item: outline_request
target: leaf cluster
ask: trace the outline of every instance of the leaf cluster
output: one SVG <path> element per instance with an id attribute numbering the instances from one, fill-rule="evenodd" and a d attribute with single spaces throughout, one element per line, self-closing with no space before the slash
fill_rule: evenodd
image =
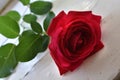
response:
<path id="1" fill-rule="evenodd" d="M 28 6 L 31 12 L 29 14 L 25 14 L 22 18 L 19 12 L 15 11 L 10 11 L 4 15 L 0 16 L 0 34 L 1 34 L 7 38 L 9 39 L 13 39 L 18 38 L 19 43 L 16 45 L 12 43 L 9 43 L 1 46 L 0 49 L 0 76 L 1 78 L 9 76 L 14 70 L 14 69 L 18 63 L 19 62 L 26 62 L 32 60 L 37 54 L 46 50 L 48 46 L 49 42 L 49 37 L 46 33 L 48 27 L 52 19 L 55 15 L 54 14 L 51 10 L 52 6 L 52 3 L 47 1 L 37 1 L 30 3 L 30 0 L 19 0 L 24 6 Z M 21 28 L 20 30 L 20 25 L 19 21 L 22 20 L 28 24 L 30 24 L 30 28 L 31 27 L 29 30 L 25 30 L 21 33 L 20 34 Z M 42 15 L 46 15 L 46 17 L 44 21 L 43 22 L 43 26 L 41 26 L 40 22 L 38 20 L 38 16 L 44 16 Z"/>

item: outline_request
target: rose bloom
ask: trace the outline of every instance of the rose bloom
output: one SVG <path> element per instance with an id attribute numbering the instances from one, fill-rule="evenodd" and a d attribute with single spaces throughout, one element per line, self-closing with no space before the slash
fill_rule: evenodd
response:
<path id="1" fill-rule="evenodd" d="M 72 71 L 81 65 L 82 62 L 88 57 L 98 51 L 102 48 L 103 48 L 103 43 L 101 41 L 101 30 L 100 28 L 101 16 L 95 15 L 90 11 L 81 11 L 83 12 L 75 11 L 71 11 L 67 14 L 63 11 L 62 11 L 54 18 L 53 19 L 47 31 L 48 35 L 51 37 L 51 41 L 49 45 L 50 53 L 52 57 L 57 65 L 61 75 L 67 72 L 68 71 Z"/>

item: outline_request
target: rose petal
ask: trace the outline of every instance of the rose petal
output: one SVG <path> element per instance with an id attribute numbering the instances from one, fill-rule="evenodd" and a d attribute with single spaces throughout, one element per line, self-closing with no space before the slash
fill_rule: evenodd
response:
<path id="1" fill-rule="evenodd" d="M 100 40 L 97 45 L 96 43 L 96 47 L 95 45 L 94 49 L 88 57 L 91 56 L 100 50 L 105 46 L 103 44 Z"/>
<path id="2" fill-rule="evenodd" d="M 98 23 L 99 25 L 101 22 L 101 16 L 96 15 L 92 14 L 92 19 Z"/>
<path id="3" fill-rule="evenodd" d="M 63 11 L 62 11 L 58 14 L 59 15 L 54 18 L 53 19 L 49 27 L 48 28 L 47 33 L 49 36 L 53 36 L 51 35 L 55 34 L 56 29 L 59 29 L 61 27 L 59 23 L 66 15 L 67 14 Z M 59 24 L 59 25 L 58 26 L 58 24 Z"/>
<path id="4" fill-rule="evenodd" d="M 72 17 L 77 16 L 86 16 L 91 15 L 92 11 L 70 11 L 68 14 L 69 17 L 74 16 Z"/>
<path id="5" fill-rule="evenodd" d="M 77 19 L 87 19 L 88 17 L 88 20 L 91 19 L 91 13 L 93 12 L 89 11 L 70 11 L 66 17 L 67 17 L 67 21 L 66 22 L 68 23 Z"/>

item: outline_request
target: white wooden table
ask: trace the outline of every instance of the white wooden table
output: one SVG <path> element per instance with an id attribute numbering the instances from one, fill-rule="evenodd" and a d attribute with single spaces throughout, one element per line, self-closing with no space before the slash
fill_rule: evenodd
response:
<path id="1" fill-rule="evenodd" d="M 57 68 L 55 64 L 51 58 L 49 54 L 49 51 L 48 53 L 34 68 L 34 70 L 29 73 L 24 80 L 112 80 L 116 75 L 119 72 L 120 68 L 120 42 L 119 44 L 120 38 L 120 9 L 119 4 L 120 6 L 120 0 L 98 0 L 97 4 L 92 8 L 91 9 L 93 12 L 102 16 L 102 22 L 101 26 L 102 30 L 102 40 L 104 43 L 105 47 L 100 51 L 86 60 L 84 62 L 80 67 L 73 72 L 70 72 L 62 76 L 60 76 Z M 58 1 L 58 3 L 56 2 L 54 6 L 55 6 L 53 10 L 57 12 L 56 13 L 60 11 L 61 9 L 65 9 L 67 11 L 73 8 L 73 10 L 80 10 L 80 6 L 79 4 L 81 0 L 72 0 L 74 1 L 66 0 L 60 0 L 64 2 L 63 4 Z M 66 2 L 67 1 L 69 2 Z M 75 2 L 77 3 L 74 3 Z"/>
<path id="2" fill-rule="evenodd" d="M 102 50 L 98 52 L 94 55 L 85 60 L 83 64 L 73 72 L 69 72 L 62 76 L 60 76 L 58 71 L 57 67 L 51 57 L 48 50 L 46 56 L 41 59 L 34 67 L 24 79 L 21 80 L 113 80 L 113 79 L 117 74 L 120 70 L 120 42 L 119 44 L 120 38 L 120 9 L 119 4 L 120 6 L 120 0 L 98 0 L 98 2 L 94 5 L 92 5 L 87 8 L 83 7 L 87 4 L 87 0 L 85 0 L 86 2 L 84 5 L 80 5 L 81 1 L 82 0 L 56 0 L 55 2 L 53 1 L 54 6 L 53 9 L 53 10 L 56 14 L 62 10 L 65 10 L 66 12 L 72 9 L 73 10 L 91 10 L 94 12 L 92 13 L 98 14 L 102 16 L 102 22 L 101 26 L 102 30 L 102 40 L 105 46 Z M 15 76 L 17 77 L 15 78 L 9 79 L 10 80 L 18 80 L 16 79 L 19 76 Z M 23 11 L 21 7 L 19 7 L 19 11 Z M 15 9 L 16 8 L 17 10 L 17 7 L 13 8 Z M 91 0 L 88 0 L 89 1 Z"/>

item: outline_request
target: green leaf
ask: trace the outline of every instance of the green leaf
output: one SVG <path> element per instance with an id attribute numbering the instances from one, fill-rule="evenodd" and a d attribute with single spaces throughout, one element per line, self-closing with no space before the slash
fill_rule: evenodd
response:
<path id="1" fill-rule="evenodd" d="M 17 61 L 15 55 L 15 45 L 13 44 L 7 44 L 1 47 L 0 48 L 0 78 L 6 77 L 12 73 L 18 62 Z"/>
<path id="2" fill-rule="evenodd" d="M 21 17 L 19 13 L 16 11 L 10 11 L 5 15 L 8 16 L 16 21 L 19 21 Z"/>
<path id="3" fill-rule="evenodd" d="M 47 41 L 48 37 L 43 37 L 39 35 L 34 33 L 34 32 L 30 30 L 26 30 L 28 31 L 23 32 L 20 38 L 19 39 L 19 43 L 16 49 L 16 57 L 18 61 L 25 62 L 31 60 L 40 52 L 45 50 L 47 45 L 48 45 L 48 39 Z"/>
<path id="4" fill-rule="evenodd" d="M 30 0 L 18 0 L 24 5 L 28 5 L 30 2 Z"/>
<path id="5" fill-rule="evenodd" d="M 49 12 L 52 7 L 52 3 L 51 2 L 43 1 L 36 1 L 30 4 L 30 8 L 31 12 L 36 13 L 34 14 L 42 15 L 48 12 Z"/>
<path id="6" fill-rule="evenodd" d="M 9 38 L 16 38 L 19 34 L 20 31 L 18 23 L 14 20 L 7 16 L 0 16 L 0 33 Z"/>
<path id="7" fill-rule="evenodd" d="M 42 33 L 42 29 L 41 25 L 37 22 L 33 21 L 32 23 L 31 21 L 31 26 L 32 30 L 38 33 Z"/>
<path id="8" fill-rule="evenodd" d="M 45 35 L 44 34 L 41 38 L 40 42 L 41 44 L 40 48 L 40 52 L 42 52 L 46 50 L 48 46 L 50 38 L 49 40 L 49 36 Z"/>
<path id="9" fill-rule="evenodd" d="M 47 29 L 51 21 L 55 16 L 56 15 L 52 12 L 49 12 L 47 16 L 44 21 L 43 26 L 44 24 L 44 30 L 47 31 Z"/>
<path id="10" fill-rule="evenodd" d="M 37 17 L 35 15 L 31 14 L 28 14 L 24 16 L 23 20 L 28 23 L 30 23 L 37 20 Z"/>

